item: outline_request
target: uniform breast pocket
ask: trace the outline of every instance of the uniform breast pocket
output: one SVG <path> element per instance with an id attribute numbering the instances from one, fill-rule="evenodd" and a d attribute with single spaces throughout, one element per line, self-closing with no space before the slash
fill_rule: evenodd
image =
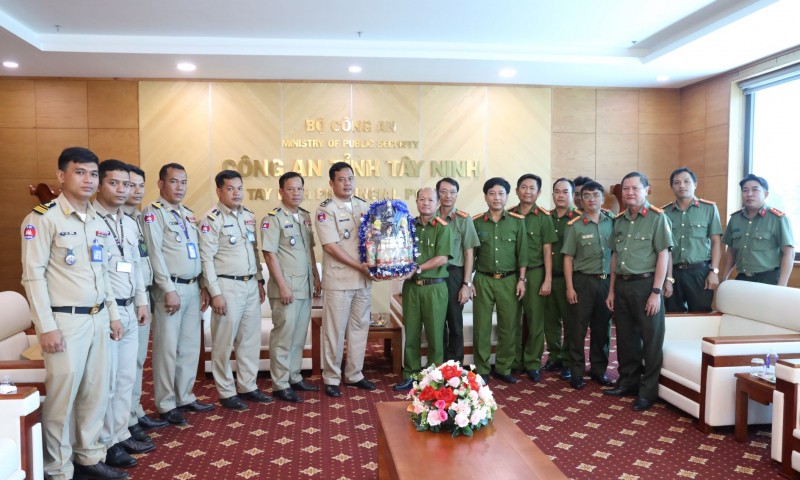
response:
<path id="1" fill-rule="evenodd" d="M 691 227 L 691 233 L 692 237 L 697 238 L 703 238 L 707 237 L 708 231 L 708 225 L 702 224 L 693 224 Z"/>
<path id="2" fill-rule="evenodd" d="M 652 234 L 637 233 L 637 234 L 633 236 L 633 240 L 630 244 L 630 247 L 633 253 L 640 254 L 648 254 L 652 249 Z"/>
<path id="3" fill-rule="evenodd" d="M 600 247 L 598 239 L 594 237 L 589 238 L 580 238 L 579 243 L 580 247 L 588 253 L 591 253 L 600 251 Z"/>
<path id="4" fill-rule="evenodd" d="M 775 245 L 773 233 L 769 232 L 756 232 L 753 236 L 753 250 L 767 250 L 775 247 Z"/>
<path id="5" fill-rule="evenodd" d="M 55 238 L 55 247 L 51 254 L 58 259 L 71 266 L 79 262 L 88 262 L 88 246 L 75 236 L 59 236 Z"/>
<path id="6" fill-rule="evenodd" d="M 512 245 L 516 244 L 517 240 L 516 235 L 507 235 L 502 237 L 501 238 L 501 242 L 502 241 L 504 245 Z"/>

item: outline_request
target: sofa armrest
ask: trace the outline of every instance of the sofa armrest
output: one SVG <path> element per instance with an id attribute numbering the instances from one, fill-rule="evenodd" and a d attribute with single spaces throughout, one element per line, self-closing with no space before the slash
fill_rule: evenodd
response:
<path id="1" fill-rule="evenodd" d="M 719 331 L 719 326 L 722 315 L 721 313 L 711 313 L 707 314 L 668 314 L 665 318 L 665 341 L 676 340 L 698 340 L 704 337 L 716 335 Z"/>
<path id="2" fill-rule="evenodd" d="M 776 391 L 773 396 L 783 395 L 782 405 L 783 409 L 780 413 L 773 412 L 773 442 L 780 442 L 779 452 L 782 465 L 782 470 L 785 476 L 790 477 L 792 472 L 791 461 L 794 440 L 793 433 L 798 426 L 798 384 L 800 384 L 800 359 L 780 359 L 776 366 Z M 777 451 L 773 446 L 773 452 Z"/>
<path id="3" fill-rule="evenodd" d="M 758 355 L 764 355 L 773 350 L 779 354 L 796 353 L 800 352 L 800 334 L 779 334 L 775 335 L 724 336 L 714 337 L 703 337 L 702 350 L 704 354 L 715 356 Z"/>

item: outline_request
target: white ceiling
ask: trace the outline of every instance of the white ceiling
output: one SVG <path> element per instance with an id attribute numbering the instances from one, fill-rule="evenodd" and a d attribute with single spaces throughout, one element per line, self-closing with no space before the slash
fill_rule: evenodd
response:
<path id="1" fill-rule="evenodd" d="M 0 0 L 0 60 L 20 63 L 17 69 L 0 68 L 0 75 L 78 77 L 246 79 L 478 83 L 542 85 L 644 87 L 680 87 L 800 44 L 800 0 L 452 0 L 391 2 L 386 0 L 89 0 Z M 185 61 L 197 64 L 197 70 L 189 74 L 176 71 L 176 63 Z M 500 68 L 515 68 L 518 75 L 508 79 L 498 77 Z M 348 73 L 349 65 L 361 65 L 362 73 Z M 669 76 L 669 81 L 656 81 L 659 75 Z"/>

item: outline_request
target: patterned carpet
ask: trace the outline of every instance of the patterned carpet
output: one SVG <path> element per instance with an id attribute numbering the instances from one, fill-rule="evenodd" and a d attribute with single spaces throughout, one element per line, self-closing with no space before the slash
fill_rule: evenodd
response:
<path id="1" fill-rule="evenodd" d="M 376 417 L 373 403 L 402 400 L 404 396 L 390 390 L 399 377 L 392 374 L 389 361 L 383 357 L 383 345 L 376 343 L 368 346 L 365 374 L 380 387 L 371 392 L 344 386 L 342 398 L 332 399 L 320 393 L 304 393 L 305 403 L 293 404 L 279 401 L 265 405 L 252 405 L 248 412 L 236 412 L 219 407 L 207 414 L 187 414 L 189 426 L 169 427 L 151 433 L 159 447 L 152 453 L 137 456 L 140 465 L 128 470 L 132 479 L 193 479 L 378 479 Z M 573 390 L 555 374 L 547 374 L 541 384 L 535 384 L 525 379 L 513 386 L 494 381 L 491 385 L 500 406 L 556 465 L 569 477 L 577 479 L 652 479 L 675 478 L 706 479 L 780 479 L 779 466 L 769 458 L 770 440 L 769 426 L 751 427 L 749 441 L 741 444 L 734 441 L 733 428 L 721 429 L 707 436 L 696 429 L 691 418 L 669 405 L 660 402 L 648 412 L 638 413 L 630 409 L 631 399 L 604 396 L 597 385 L 587 379 L 587 387 L 580 391 Z M 211 378 L 198 379 L 195 391 L 201 401 L 215 402 L 218 398 Z M 150 372 L 148 367 L 145 387 L 145 408 L 152 412 Z M 259 387 L 268 391 L 271 382 L 266 378 L 259 378 Z M 309 377 L 310 383 L 321 384 L 321 378 Z M 617 377 L 613 369 L 608 376 Z"/>

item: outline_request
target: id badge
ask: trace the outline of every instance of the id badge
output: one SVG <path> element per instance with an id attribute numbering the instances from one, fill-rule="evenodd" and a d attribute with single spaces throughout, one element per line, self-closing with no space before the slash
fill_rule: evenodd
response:
<path id="1" fill-rule="evenodd" d="M 132 263 L 124 261 L 118 261 L 116 265 L 116 270 L 117 272 L 126 273 L 132 273 Z"/>
<path id="2" fill-rule="evenodd" d="M 253 243 L 256 241 L 255 234 L 252 232 L 248 232 L 247 235 L 247 241 L 251 243 Z"/>
<path id="3" fill-rule="evenodd" d="M 96 243 L 91 246 L 91 261 L 96 263 L 103 262 L 103 247 Z"/>
<path id="4" fill-rule="evenodd" d="M 196 244 L 189 242 L 191 243 L 187 243 L 187 248 L 188 258 L 191 259 L 197 259 L 198 257 L 197 247 Z"/>
<path id="5" fill-rule="evenodd" d="M 139 251 L 140 257 L 145 258 L 143 257 L 148 257 L 148 254 L 147 245 L 144 241 L 140 241 L 139 244 Z"/>

